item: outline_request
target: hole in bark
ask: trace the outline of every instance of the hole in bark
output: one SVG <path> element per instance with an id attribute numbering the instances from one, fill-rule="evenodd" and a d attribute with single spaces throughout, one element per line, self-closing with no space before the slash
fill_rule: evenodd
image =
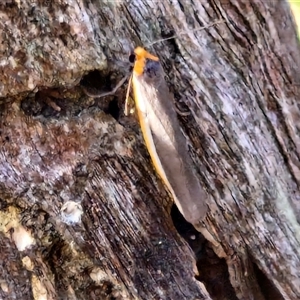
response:
<path id="1" fill-rule="evenodd" d="M 39 115 L 40 114 L 42 109 L 42 105 L 38 102 L 36 102 L 35 97 L 26 97 L 21 103 L 21 108 L 24 112 L 26 115 L 35 116 Z"/>
<path id="2" fill-rule="evenodd" d="M 195 254 L 198 273 L 195 277 L 197 280 L 202 282 L 205 286 L 210 295 L 213 300 L 238 300 L 229 279 L 229 275 L 225 259 L 220 259 L 214 252 L 210 245 L 205 239 L 191 224 L 186 221 L 174 203 L 171 210 L 171 215 L 174 226 L 178 232 L 188 243 L 194 252 Z"/>
<path id="3" fill-rule="evenodd" d="M 62 110 L 65 101 L 63 100 L 64 98 L 64 94 L 65 94 L 62 90 L 54 88 L 46 88 L 44 89 L 40 89 L 35 95 L 35 99 L 36 103 L 40 103 L 41 107 L 41 111 L 40 113 L 45 117 L 56 117 L 61 116 L 63 111 L 65 114 L 65 109 Z"/>
<path id="4" fill-rule="evenodd" d="M 253 260 L 252 258 L 252 261 L 254 273 L 256 276 L 257 282 L 259 285 L 262 293 L 266 300 L 284 300 L 277 288 L 274 285 L 267 277 L 259 268 Z"/>
<path id="5" fill-rule="evenodd" d="M 109 114 L 114 118 L 117 120 L 119 119 L 120 111 L 120 110 L 117 99 L 115 97 L 113 100 L 109 102 L 108 108 L 103 111 L 108 114 Z"/>
<path id="6" fill-rule="evenodd" d="M 169 33 L 164 33 L 163 30 L 161 34 L 162 38 L 162 39 L 166 39 L 165 43 L 167 43 L 169 50 L 170 55 L 168 59 L 169 60 L 169 64 L 165 63 L 164 68 L 169 72 L 171 72 L 172 68 L 171 62 L 175 59 L 176 55 L 181 53 L 179 48 L 176 42 L 176 34 L 173 30 Z M 173 37 L 175 38 L 172 38 Z"/>
<path id="7" fill-rule="evenodd" d="M 174 226 L 179 234 L 185 239 L 195 254 L 197 258 L 197 256 L 201 256 L 201 251 L 202 253 L 204 243 L 206 242 L 204 238 L 193 226 L 193 225 L 187 222 L 179 211 L 175 204 L 173 204 L 171 211 L 171 215 Z"/>
<path id="8" fill-rule="evenodd" d="M 199 275 L 195 276 L 195 278 L 203 283 L 209 293 L 210 297 L 214 300 L 238 300 L 235 292 L 230 282 L 229 276 L 228 269 L 225 259 L 221 259 L 215 254 L 213 250 L 208 243 L 206 243 L 201 257 L 197 257 L 197 266 Z"/>
<path id="9" fill-rule="evenodd" d="M 99 94 L 111 91 L 113 89 L 112 84 L 110 79 L 110 75 L 104 74 L 98 70 L 93 70 L 88 73 L 88 74 L 84 76 L 80 82 L 80 85 L 84 88 L 89 92 L 89 91 L 92 93 Z"/>
<path id="10" fill-rule="evenodd" d="M 31 95 L 22 100 L 21 104 L 21 108 L 24 112 L 26 114 L 30 116 L 37 116 L 42 115 L 45 117 L 58 117 L 66 114 L 67 108 L 67 104 L 70 105 L 71 101 L 65 100 L 65 96 L 68 91 L 64 89 L 56 88 L 44 88 L 40 87 L 38 91 L 33 95 Z"/>
<path id="11" fill-rule="evenodd" d="M 106 113 L 110 115 L 117 120 L 119 119 L 120 111 L 117 94 L 122 93 L 120 94 L 124 95 L 123 91 L 127 88 L 127 85 L 122 86 L 113 94 L 102 96 L 105 93 L 111 92 L 117 86 L 119 81 L 115 79 L 112 80 L 113 74 L 104 74 L 97 70 L 95 70 L 90 72 L 82 78 L 80 84 L 85 94 L 89 96 L 95 98 L 99 98 L 96 102 L 98 107 Z M 125 100 L 125 96 L 121 98 Z"/>
<path id="12" fill-rule="evenodd" d="M 169 55 L 168 60 L 174 60 L 177 54 L 180 54 L 180 50 L 177 45 L 176 40 L 179 36 L 179 34 L 177 37 L 177 35 L 173 28 L 169 28 L 164 25 L 169 22 L 167 20 L 165 17 L 161 16 L 158 19 L 159 24 L 161 33 L 160 32 L 161 37 L 157 39 L 160 41 L 161 39 L 165 46 L 169 47 Z M 167 72 L 172 72 L 172 69 L 169 64 L 168 66 L 165 61 L 164 68 Z M 171 74 L 167 75 L 170 76 L 170 75 Z"/>

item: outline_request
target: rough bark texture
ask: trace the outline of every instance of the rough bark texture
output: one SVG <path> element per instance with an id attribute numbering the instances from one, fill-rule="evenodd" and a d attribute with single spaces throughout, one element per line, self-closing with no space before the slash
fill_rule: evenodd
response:
<path id="1" fill-rule="evenodd" d="M 250 299 L 300 299 L 300 293 L 300 195 L 298 187 L 300 182 L 300 112 L 298 104 L 300 55 L 294 26 L 288 4 L 284 1 L 243 0 L 215 1 L 208 0 L 103 2 L 86 0 L 20 1 L 6 1 L 0 3 L 1 132 L 0 167 L 0 299 Z M 220 259 L 199 233 L 182 219 L 153 169 L 135 119 L 123 117 L 125 86 L 113 96 L 94 100 L 86 95 L 83 90 L 107 91 L 129 72 L 126 65 L 130 49 L 175 34 L 180 37 L 150 46 L 148 50 L 160 57 L 179 108 L 191 113 L 187 116 L 179 115 L 182 127 L 190 143 L 190 150 L 202 184 L 210 196 L 208 214 L 204 224 L 226 254 Z M 64 206 L 69 201 L 75 202 L 75 212 L 83 209 L 82 220 L 74 225 L 62 222 L 70 217 Z M 219 20 L 225 21 L 203 30 L 198 29 Z"/>

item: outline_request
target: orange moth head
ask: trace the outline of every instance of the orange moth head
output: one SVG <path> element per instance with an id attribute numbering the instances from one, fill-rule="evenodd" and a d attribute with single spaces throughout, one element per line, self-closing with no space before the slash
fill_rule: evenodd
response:
<path id="1" fill-rule="evenodd" d="M 145 65 L 146 63 L 146 59 L 154 60 L 155 61 L 159 61 L 158 57 L 155 56 L 146 51 L 145 49 L 141 47 L 137 47 L 134 51 L 135 57 L 134 69 L 133 69 L 135 74 L 138 75 L 139 75 L 143 74 Z"/>

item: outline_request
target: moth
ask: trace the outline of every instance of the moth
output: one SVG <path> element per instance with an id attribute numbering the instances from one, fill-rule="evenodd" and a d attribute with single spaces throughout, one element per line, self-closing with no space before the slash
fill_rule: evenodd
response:
<path id="1" fill-rule="evenodd" d="M 165 78 L 163 69 L 157 57 L 149 53 L 141 47 L 137 47 L 134 52 L 135 58 L 131 80 L 133 89 L 135 104 L 143 137 L 147 148 L 156 171 L 171 193 L 178 208 L 181 213 L 188 222 L 194 224 L 202 220 L 205 216 L 207 212 L 207 207 L 206 203 L 207 197 L 206 193 L 200 185 L 199 181 L 194 171 L 192 159 L 189 154 L 187 140 L 181 131 L 175 108 L 173 96 L 169 91 Z"/>
<path id="2" fill-rule="evenodd" d="M 186 139 L 181 131 L 175 107 L 173 96 L 169 91 L 165 78 L 164 72 L 158 58 L 151 54 L 141 47 L 137 47 L 134 51 L 129 60 L 133 63 L 133 68 L 132 73 L 129 79 L 129 84 L 126 97 L 125 110 L 125 115 L 127 115 L 128 100 L 131 86 L 132 84 L 136 111 L 145 143 L 156 171 L 172 195 L 176 205 L 181 213 L 187 221 L 193 224 L 197 223 L 203 219 L 207 212 L 207 195 L 201 186 L 197 177 L 194 171 L 192 160 L 188 152 L 188 145 Z M 99 94 L 92 94 L 86 91 L 87 96 L 96 97 L 102 97 L 114 94 L 117 89 L 129 78 L 125 77 L 120 82 L 113 91 Z"/>

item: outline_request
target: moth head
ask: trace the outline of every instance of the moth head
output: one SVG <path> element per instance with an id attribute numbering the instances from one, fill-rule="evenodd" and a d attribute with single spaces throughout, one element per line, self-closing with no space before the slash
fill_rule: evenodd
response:
<path id="1" fill-rule="evenodd" d="M 147 60 L 154 61 L 158 62 L 159 61 L 158 57 L 155 56 L 146 51 L 145 49 L 141 47 L 137 47 L 134 51 L 129 57 L 129 61 L 135 64 L 133 69 L 135 74 L 137 75 L 141 75 L 144 73 L 144 69 L 146 65 L 147 61 Z"/>

